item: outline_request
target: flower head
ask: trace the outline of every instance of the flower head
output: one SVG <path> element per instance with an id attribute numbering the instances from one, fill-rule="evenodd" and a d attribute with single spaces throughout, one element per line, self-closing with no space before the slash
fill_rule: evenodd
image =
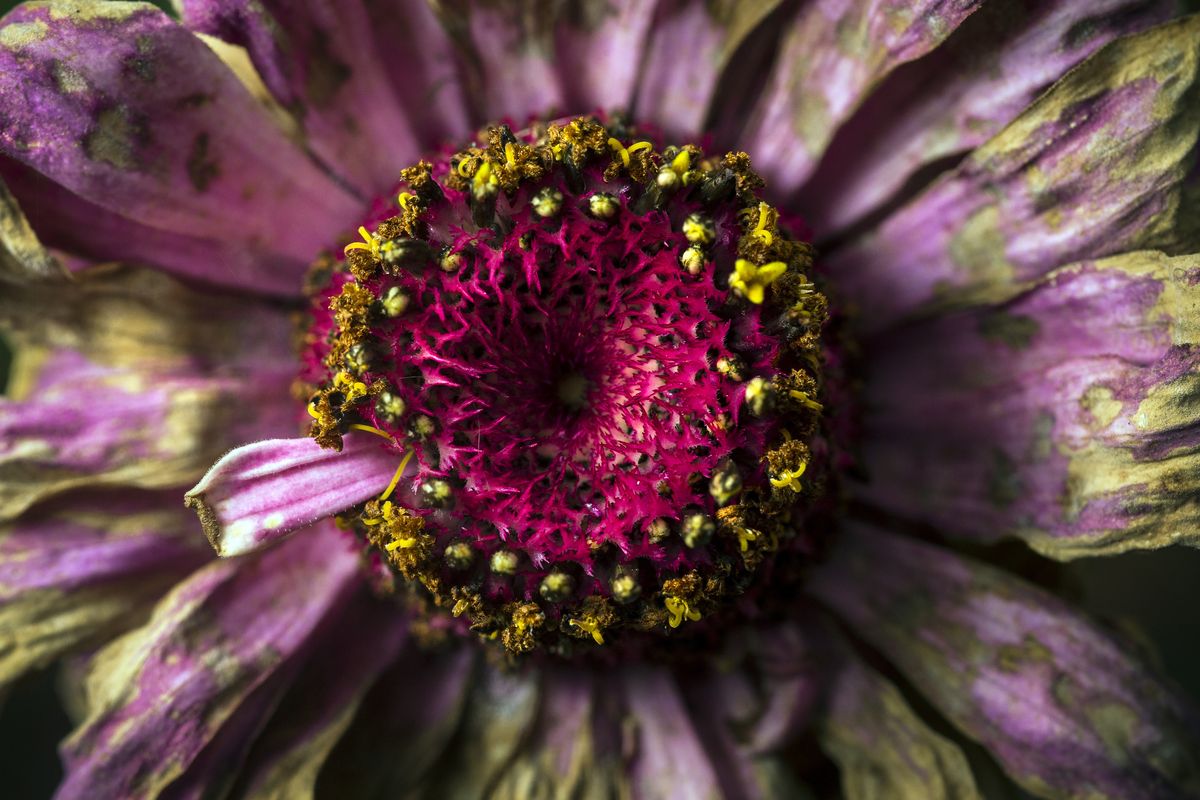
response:
<path id="1" fill-rule="evenodd" d="M 248 796 L 796 796 L 835 767 L 847 796 L 972 797 L 1012 784 L 1037 797 L 1190 797 L 1198 792 L 1200 720 L 1189 701 L 1137 659 L 1123 638 L 1014 572 L 1003 538 L 1028 561 L 1109 554 L 1197 541 L 1197 241 L 1194 228 L 1200 22 L 1154 2 L 608 3 L 354 2 L 328 7 L 233 0 L 185 0 L 179 21 L 146 4 L 23 4 L 0 23 L 0 312 L 18 347 L 0 427 L 0 683 L 65 656 L 80 725 L 64 743 L 61 797 Z"/>

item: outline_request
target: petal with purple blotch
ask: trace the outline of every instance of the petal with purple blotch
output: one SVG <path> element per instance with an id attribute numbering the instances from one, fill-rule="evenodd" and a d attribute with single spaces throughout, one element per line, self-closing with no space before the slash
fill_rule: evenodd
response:
<path id="1" fill-rule="evenodd" d="M 1016 782 L 1037 796 L 1052 798 L 1184 797 L 1200 791 L 1200 717 L 1184 696 L 1130 656 L 1130 649 L 1054 596 L 1004 572 L 930 545 L 854 524 L 841 532 L 831 559 L 812 575 L 808 588 L 852 626 L 856 634 L 879 651 L 954 725 L 981 744 Z"/>
<path id="2" fill-rule="evenodd" d="M 210 263 L 207 279 L 267 293 L 297 294 L 307 264 L 338 230 L 359 216 L 359 201 L 342 189 L 275 126 L 267 113 L 203 42 L 151 5 L 82 2 L 67 6 L 21 6 L 7 15 L 0 30 L 0 96 L 9 112 L 0 124 L 0 155 L 36 170 L 90 204 L 108 209 L 138 225 L 194 239 L 224 240 L 239 245 L 250 258 L 236 264 L 240 271 L 225 274 L 220 263 Z M 104 257 L 121 259 L 126 248 L 114 239 Z"/>
<path id="3" fill-rule="evenodd" d="M 831 278 L 860 308 L 863 328 L 874 332 L 918 311 L 951 304 L 1003 301 L 1024 283 L 1068 262 L 1151 248 L 1188 253 L 1187 211 L 1181 205 L 1180 186 L 1191 165 L 1200 124 L 1197 75 L 1200 57 L 1200 14 L 1111 42 L 1077 67 L 1002 131 L 871 232 L 825 259 Z"/>
<path id="4" fill-rule="evenodd" d="M 952 534 L 986 542 L 1017 534 L 1046 556 L 1068 558 L 1200 541 L 1200 256 L 1167 257 L 1157 252 L 1141 252 L 1062 268 L 1002 306 L 963 310 L 908 327 L 886 337 L 867 381 L 864 464 L 870 477 L 861 495 L 890 512 L 941 527 Z"/>

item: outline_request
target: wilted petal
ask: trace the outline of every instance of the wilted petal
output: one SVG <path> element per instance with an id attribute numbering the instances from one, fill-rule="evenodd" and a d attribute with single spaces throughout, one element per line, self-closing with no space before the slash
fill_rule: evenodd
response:
<path id="1" fill-rule="evenodd" d="M 871 478 L 862 493 L 889 511 L 937 525 L 951 534 L 986 540 L 1018 534 L 1043 553 L 1060 559 L 1200 540 L 1200 256 L 1168 258 L 1157 252 L 1143 252 L 1063 268 L 1004 306 L 950 314 L 890 335 L 868 382 L 864 462 Z"/>
<path id="2" fill-rule="evenodd" d="M 341 452 L 320 447 L 311 437 L 269 440 L 241 446 L 218 460 L 200 482 L 186 494 L 186 503 L 196 511 L 215 550 L 223 557 L 242 555 L 284 538 L 293 532 L 384 492 L 400 463 L 400 456 L 390 444 L 366 434 L 347 436 Z"/>
<path id="3" fill-rule="evenodd" d="M 375 194 L 390 189 L 402 167 L 417 160 L 423 149 L 394 90 L 384 65 L 397 43 L 378 53 L 374 45 L 375 34 L 363 4 L 357 0 L 332 5 L 324 2 L 286 3 L 273 0 L 183 0 L 182 19 L 188 27 L 245 47 L 263 80 L 277 100 L 299 118 L 308 145 L 316 155 L 365 194 Z"/>
<path id="4" fill-rule="evenodd" d="M 842 532 L 831 560 L 811 576 L 810 589 L 853 626 L 855 632 L 884 654 L 954 725 L 981 743 L 1015 781 L 1036 795 L 1053 798 L 1183 797 L 1200 791 L 1200 720 L 1184 697 L 1158 681 L 1146 667 L 1133 661 L 1124 647 L 1054 597 L 996 569 L 967 560 L 930 545 L 854 527 Z"/>
<path id="5" fill-rule="evenodd" d="M 313 797 L 319 770 L 355 715 L 363 698 L 383 670 L 392 662 L 404 641 L 408 621 L 393 604 L 379 603 L 376 598 L 364 596 L 348 609 L 322 638 L 311 657 L 280 702 L 279 708 L 259 735 L 241 768 L 233 795 L 239 797 L 282 800 Z"/>
<path id="6" fill-rule="evenodd" d="M 58 277 L 65 274 L 62 265 L 46 251 L 34 233 L 15 198 L 1 179 L 0 181 L 0 282 L 21 284 Z"/>
<path id="7" fill-rule="evenodd" d="M 547 669 L 542 686 L 542 700 L 533 734 L 525 741 L 490 795 L 495 800 L 553 800 L 566 797 L 590 800 L 628 796 L 628 786 L 620 750 L 620 721 L 603 713 L 604 698 L 599 693 L 597 673 L 586 669 Z"/>
<path id="8" fill-rule="evenodd" d="M 707 800 L 721 796 L 721 785 L 685 706 L 681 694 L 670 673 L 661 668 L 631 665 L 621 671 L 619 677 L 626 704 L 626 712 L 632 723 L 634 748 L 629 777 L 632 784 L 632 796 L 638 800 L 652 800 L 668 797 L 684 800 Z"/>
<path id="9" fill-rule="evenodd" d="M 451 745 L 450 756 L 442 769 L 435 769 L 427 775 L 419 795 L 424 797 L 466 798 L 483 797 L 495 785 L 520 748 L 536 720 L 542 696 L 541 671 L 535 668 L 512 671 L 490 667 L 483 670 L 469 691 L 459 728 Z"/>
<path id="10" fill-rule="evenodd" d="M 810 175 L 838 126 L 851 115 L 880 80 L 900 64 L 920 57 L 941 43 L 967 17 L 981 5 L 983 0 L 924 0 L 915 3 L 896 0 L 837 0 L 803 5 L 785 34 L 775 68 L 738 144 L 753 155 L 756 168 L 770 177 L 770 190 L 784 195 L 793 191 Z"/>
<path id="11" fill-rule="evenodd" d="M 734 52 L 769 14 L 781 5 L 781 0 L 741 0 L 729 3 L 707 3 L 688 0 L 661 0 L 648 40 L 645 61 L 636 95 L 636 118 L 650 121 L 662 128 L 669 138 L 681 138 L 698 135 L 702 130 L 714 99 L 714 92 L 721 74 L 729 65 Z"/>
<path id="12" fill-rule="evenodd" d="M 79 646 L 96 643 L 141 621 L 139 608 L 151 602 L 173 582 L 211 556 L 196 547 L 195 523 L 179 505 L 176 497 L 127 491 L 87 495 L 75 494 L 64 500 L 35 509 L 17 520 L 0 526 L 0 685 L 6 684 L 29 669 L 40 667 Z"/>
<path id="13" fill-rule="evenodd" d="M 88 683 L 89 718 L 62 746 L 67 775 L 57 797 L 154 797 L 189 767 L 249 697 L 282 672 L 293 668 L 294 660 L 303 655 L 317 626 L 333 611 L 340 608 L 357 580 L 357 558 L 336 530 L 327 529 L 308 538 L 245 559 L 216 561 L 193 575 L 159 603 L 147 624 L 110 645 L 95 659 Z"/>
<path id="14" fill-rule="evenodd" d="M 852 800 L 912 797 L 933 800 L 969 800 L 981 797 L 966 759 L 959 747 L 931 729 L 915 713 L 895 686 L 847 651 L 833 685 L 819 733 L 822 748 L 839 764 L 844 795 Z"/>
<path id="15" fill-rule="evenodd" d="M 90 203 L 137 222 L 133 234 L 148 227 L 194 239 L 221 239 L 241 246 L 245 257 L 231 264 L 212 263 L 207 278 L 264 292 L 296 294 L 307 262 L 327 244 L 332 228 L 352 221 L 359 205 L 281 133 L 261 107 L 205 44 L 152 6 L 86 2 L 69 6 L 23 6 L 6 16 L 0 35 L 0 96 L 10 112 L 0 127 L 0 154 L 27 165 Z M 120 259 L 128 252 L 114 240 L 111 252 L 93 254 Z"/>
<path id="16" fill-rule="evenodd" d="M 1037 3 L 986 3 L 930 55 L 898 69 L 873 91 L 861 108 L 838 132 L 809 183 L 796 194 L 797 203 L 807 222 L 824 237 L 831 236 L 882 205 L 923 169 L 940 160 L 968 152 L 996 134 L 1034 101 L 1037 95 L 1098 48 L 1120 35 L 1137 32 L 1168 17 L 1172 3 L 1150 2 L 1131 5 L 1125 0 L 1099 0 L 1083 3 L 1067 0 L 1051 0 Z"/>
<path id="17" fill-rule="evenodd" d="M 476 676 L 477 652 L 473 647 L 450 647 L 440 651 L 431 651 L 416 643 L 411 643 L 365 698 L 358 716 L 337 746 L 319 777 L 318 797 L 330 794 L 343 798 L 407 797 L 412 795 L 444 752 L 459 727 L 469 691 L 469 682 Z"/>
<path id="18" fill-rule="evenodd" d="M 149 377 L 125 370 L 94 365 L 69 352 L 61 352 L 42 368 L 46 380 L 28 400 L 17 402 L 0 398 L 0 518 L 11 518 L 38 501 L 64 491 L 87 486 L 130 486 L 142 488 L 162 488 L 190 483 L 224 447 L 225 433 L 220 427 L 221 410 L 237 403 L 244 386 L 235 380 L 182 377 Z"/>
<path id="19" fill-rule="evenodd" d="M 863 326 L 873 332 L 916 310 L 942 304 L 1003 300 L 1019 285 L 1065 263 L 1148 247 L 1178 252 L 1184 220 L 1178 188 L 1190 166 L 1200 120 L 1195 88 L 1200 48 L 1200 16 L 1193 16 L 1108 44 L 1062 80 L 1008 127 L 864 238 L 826 260 L 839 288 L 861 308 Z"/>

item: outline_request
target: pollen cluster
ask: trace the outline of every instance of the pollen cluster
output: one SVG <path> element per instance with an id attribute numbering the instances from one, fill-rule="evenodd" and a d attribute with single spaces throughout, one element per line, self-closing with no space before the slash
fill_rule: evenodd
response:
<path id="1" fill-rule="evenodd" d="M 761 582 L 776 552 L 805 549 L 807 512 L 820 496 L 830 457 L 823 429 L 826 300 L 809 279 L 812 249 L 782 227 L 778 212 L 757 196 L 762 184 L 743 152 L 711 157 L 694 145 L 661 149 L 616 122 L 585 117 L 515 133 L 504 125 L 488 129 L 477 144 L 403 170 L 396 202 L 359 230 L 361 239 L 315 267 L 306 348 L 312 436 L 332 449 L 351 428 L 372 433 L 397 456 L 396 478 L 380 497 L 340 517 L 383 565 L 394 588 L 512 652 L 572 653 L 675 635 L 736 613 L 734 600 Z"/>

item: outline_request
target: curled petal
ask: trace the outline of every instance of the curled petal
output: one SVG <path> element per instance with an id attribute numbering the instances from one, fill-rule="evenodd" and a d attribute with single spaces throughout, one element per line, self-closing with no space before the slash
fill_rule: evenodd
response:
<path id="1" fill-rule="evenodd" d="M 241 555 L 263 547 L 299 529 L 382 493 L 397 470 L 399 458 L 391 446 L 364 434 L 345 437 L 345 446 L 341 452 L 321 448 L 312 438 L 268 440 L 239 447 L 218 460 L 200 482 L 186 494 L 186 505 L 195 509 L 216 552 L 223 557 Z"/>
<path id="2" fill-rule="evenodd" d="M 22 284 L 62 276 L 65 272 L 61 264 L 47 252 L 30 226 L 17 201 L 2 180 L 0 180 L 0 282 Z"/>
<path id="3" fill-rule="evenodd" d="M 937 306 L 1003 301 L 1024 283 L 1066 263 L 1148 247 L 1186 253 L 1188 212 L 1181 206 L 1180 185 L 1190 168 L 1200 123 L 1196 83 L 1200 49 L 1200 16 L 1191 16 L 1108 44 L 1060 81 L 1014 121 L 961 164 L 893 214 L 874 231 L 827 259 L 829 273 L 861 308 L 864 327 L 875 332 L 910 314 Z"/>
<path id="4" fill-rule="evenodd" d="M 863 494 L 890 511 L 936 525 L 953 534 L 991 542 L 1005 535 L 1019 535 L 1047 556 L 1066 558 L 1200 541 L 1200 382 L 1200 323 L 1200 256 L 1168 257 L 1156 252 L 1142 252 L 1062 268 L 1003 306 L 949 314 L 888 337 L 886 357 L 876 359 L 869 386 L 864 462 L 871 476 Z"/>
<path id="5" fill-rule="evenodd" d="M 1015 781 L 1037 796 L 1056 798 L 1183 797 L 1200 790 L 1200 717 L 1185 698 L 1128 655 L 1129 650 L 1053 596 L 996 569 L 961 558 L 936 547 L 858 527 L 843 531 L 831 560 L 813 574 L 809 589 L 854 627 L 855 632 L 878 650 L 958 728 L 981 743 Z"/>

